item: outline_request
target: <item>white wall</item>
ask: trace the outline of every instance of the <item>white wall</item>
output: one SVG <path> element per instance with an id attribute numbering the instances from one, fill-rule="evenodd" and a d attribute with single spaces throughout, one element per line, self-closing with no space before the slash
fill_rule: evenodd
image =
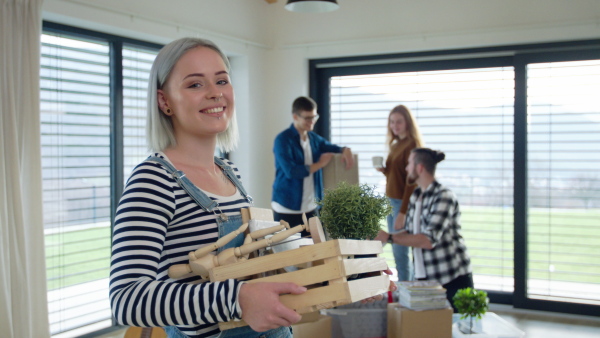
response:
<path id="1" fill-rule="evenodd" d="M 141 1 L 127 0 L 44 0 L 43 15 L 45 20 L 163 44 L 183 36 L 196 36 L 210 39 L 219 45 L 231 58 L 232 75 L 236 96 L 236 109 L 242 142 L 232 158 L 241 170 L 245 184 L 252 195 L 256 195 L 255 191 L 264 191 L 249 177 L 260 176 L 261 169 L 253 159 L 254 150 L 261 147 L 256 141 L 252 131 L 260 128 L 263 122 L 254 117 L 255 112 L 263 110 L 268 91 L 264 90 L 268 71 L 265 67 L 270 48 L 266 43 L 268 36 L 267 23 L 264 18 L 268 4 L 263 1 L 219 0 L 145 0 Z"/>
<path id="2" fill-rule="evenodd" d="M 164 43 L 181 36 L 202 36 L 213 40 L 232 56 L 240 129 L 243 142 L 232 157 L 241 170 L 248 189 L 255 198 L 256 206 L 269 207 L 274 168 L 272 142 L 276 134 L 289 126 L 291 102 L 295 97 L 308 94 L 308 60 L 315 58 L 377 54 L 542 42 L 564 41 L 600 38 L 600 0 L 338 0 L 341 8 L 334 12 L 318 14 L 291 13 L 284 9 L 285 0 L 271 5 L 262 0 L 140 0 L 46 0 L 44 4 L 44 17 L 50 20 L 150 41 Z"/>

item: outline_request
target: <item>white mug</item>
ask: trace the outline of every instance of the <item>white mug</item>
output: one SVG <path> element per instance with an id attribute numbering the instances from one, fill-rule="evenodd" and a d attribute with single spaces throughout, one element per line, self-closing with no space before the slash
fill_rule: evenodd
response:
<path id="1" fill-rule="evenodd" d="M 372 163 L 374 168 L 382 168 L 383 166 L 383 157 L 381 156 L 373 156 L 372 159 Z"/>

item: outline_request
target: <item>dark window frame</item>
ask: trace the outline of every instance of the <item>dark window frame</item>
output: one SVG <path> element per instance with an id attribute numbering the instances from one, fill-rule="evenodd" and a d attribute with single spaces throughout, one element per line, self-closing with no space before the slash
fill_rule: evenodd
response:
<path id="1" fill-rule="evenodd" d="M 337 76 L 375 74 L 389 73 L 406 71 L 463 69 L 496 66 L 513 66 L 515 70 L 514 141 L 514 271 L 515 288 L 513 293 L 493 291 L 488 294 L 493 303 L 510 304 L 517 308 L 595 316 L 600 316 L 600 306 L 585 304 L 540 300 L 527 298 L 527 198 L 528 194 L 527 181 L 527 79 L 526 68 L 529 63 L 569 61 L 600 59 L 600 39 L 575 41 L 514 45 L 461 49 L 335 58 L 309 59 L 309 95 L 317 102 L 321 118 L 314 131 L 330 140 L 330 77 Z"/>
<path id="2" fill-rule="evenodd" d="M 124 176 L 123 167 L 124 163 L 123 142 L 123 75 L 122 50 L 125 45 L 149 49 L 158 50 L 164 45 L 100 32 L 75 27 L 47 21 L 44 21 L 42 27 L 42 33 L 49 32 L 54 33 L 91 40 L 101 41 L 109 44 L 110 50 L 109 54 L 110 60 L 110 84 L 109 88 L 110 106 L 110 149 L 111 203 L 110 207 L 111 213 L 111 224 L 113 224 L 117 205 L 122 194 L 124 183 Z M 80 337 L 94 337 L 125 328 L 121 326 L 112 317 L 112 326 L 107 328 L 83 335 Z"/>
<path id="3" fill-rule="evenodd" d="M 80 28 L 74 27 L 52 22 L 44 21 L 42 31 L 58 33 L 89 39 L 108 42 L 110 47 L 110 101 L 111 162 L 111 221 L 114 220 L 114 215 L 124 186 L 123 159 L 123 78 L 122 49 L 125 44 L 145 48 L 159 50 L 163 45 L 124 37 Z"/>

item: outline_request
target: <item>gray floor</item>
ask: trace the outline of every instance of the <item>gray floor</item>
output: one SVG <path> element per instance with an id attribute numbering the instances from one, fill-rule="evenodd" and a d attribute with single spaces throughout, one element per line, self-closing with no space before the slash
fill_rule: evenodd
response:
<path id="1" fill-rule="evenodd" d="M 593 317 L 561 314 L 539 311 L 534 311 L 515 309 L 509 306 L 491 304 L 490 310 L 497 314 L 501 317 L 521 330 L 525 332 L 527 338 L 596 338 L 600 337 L 600 317 Z"/>
<path id="2" fill-rule="evenodd" d="M 600 317 L 592 317 L 551 313 L 547 312 L 523 310 L 514 309 L 509 306 L 492 304 L 489 309 L 525 333 L 526 338 L 596 338 L 600 337 Z M 125 331 L 125 330 L 101 336 L 101 338 L 123 338 Z"/>

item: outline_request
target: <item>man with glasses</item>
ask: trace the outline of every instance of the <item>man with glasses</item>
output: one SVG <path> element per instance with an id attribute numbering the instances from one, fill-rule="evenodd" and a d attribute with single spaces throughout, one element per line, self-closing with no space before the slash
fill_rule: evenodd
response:
<path id="1" fill-rule="evenodd" d="M 276 173 L 272 193 L 272 205 L 275 221 L 284 220 L 293 226 L 303 223 L 301 214 L 306 213 L 307 218 L 318 215 L 315 201 L 323 198 L 323 187 L 322 168 L 328 164 L 336 152 L 341 154 L 347 170 L 354 165 L 354 159 L 350 148 L 337 146 L 312 131 L 319 117 L 315 101 L 308 97 L 299 97 L 292 103 L 292 112 L 293 122 L 290 127 L 282 132 L 276 137 L 273 150 L 275 158 Z M 306 231 L 301 236 L 307 236 Z"/>

